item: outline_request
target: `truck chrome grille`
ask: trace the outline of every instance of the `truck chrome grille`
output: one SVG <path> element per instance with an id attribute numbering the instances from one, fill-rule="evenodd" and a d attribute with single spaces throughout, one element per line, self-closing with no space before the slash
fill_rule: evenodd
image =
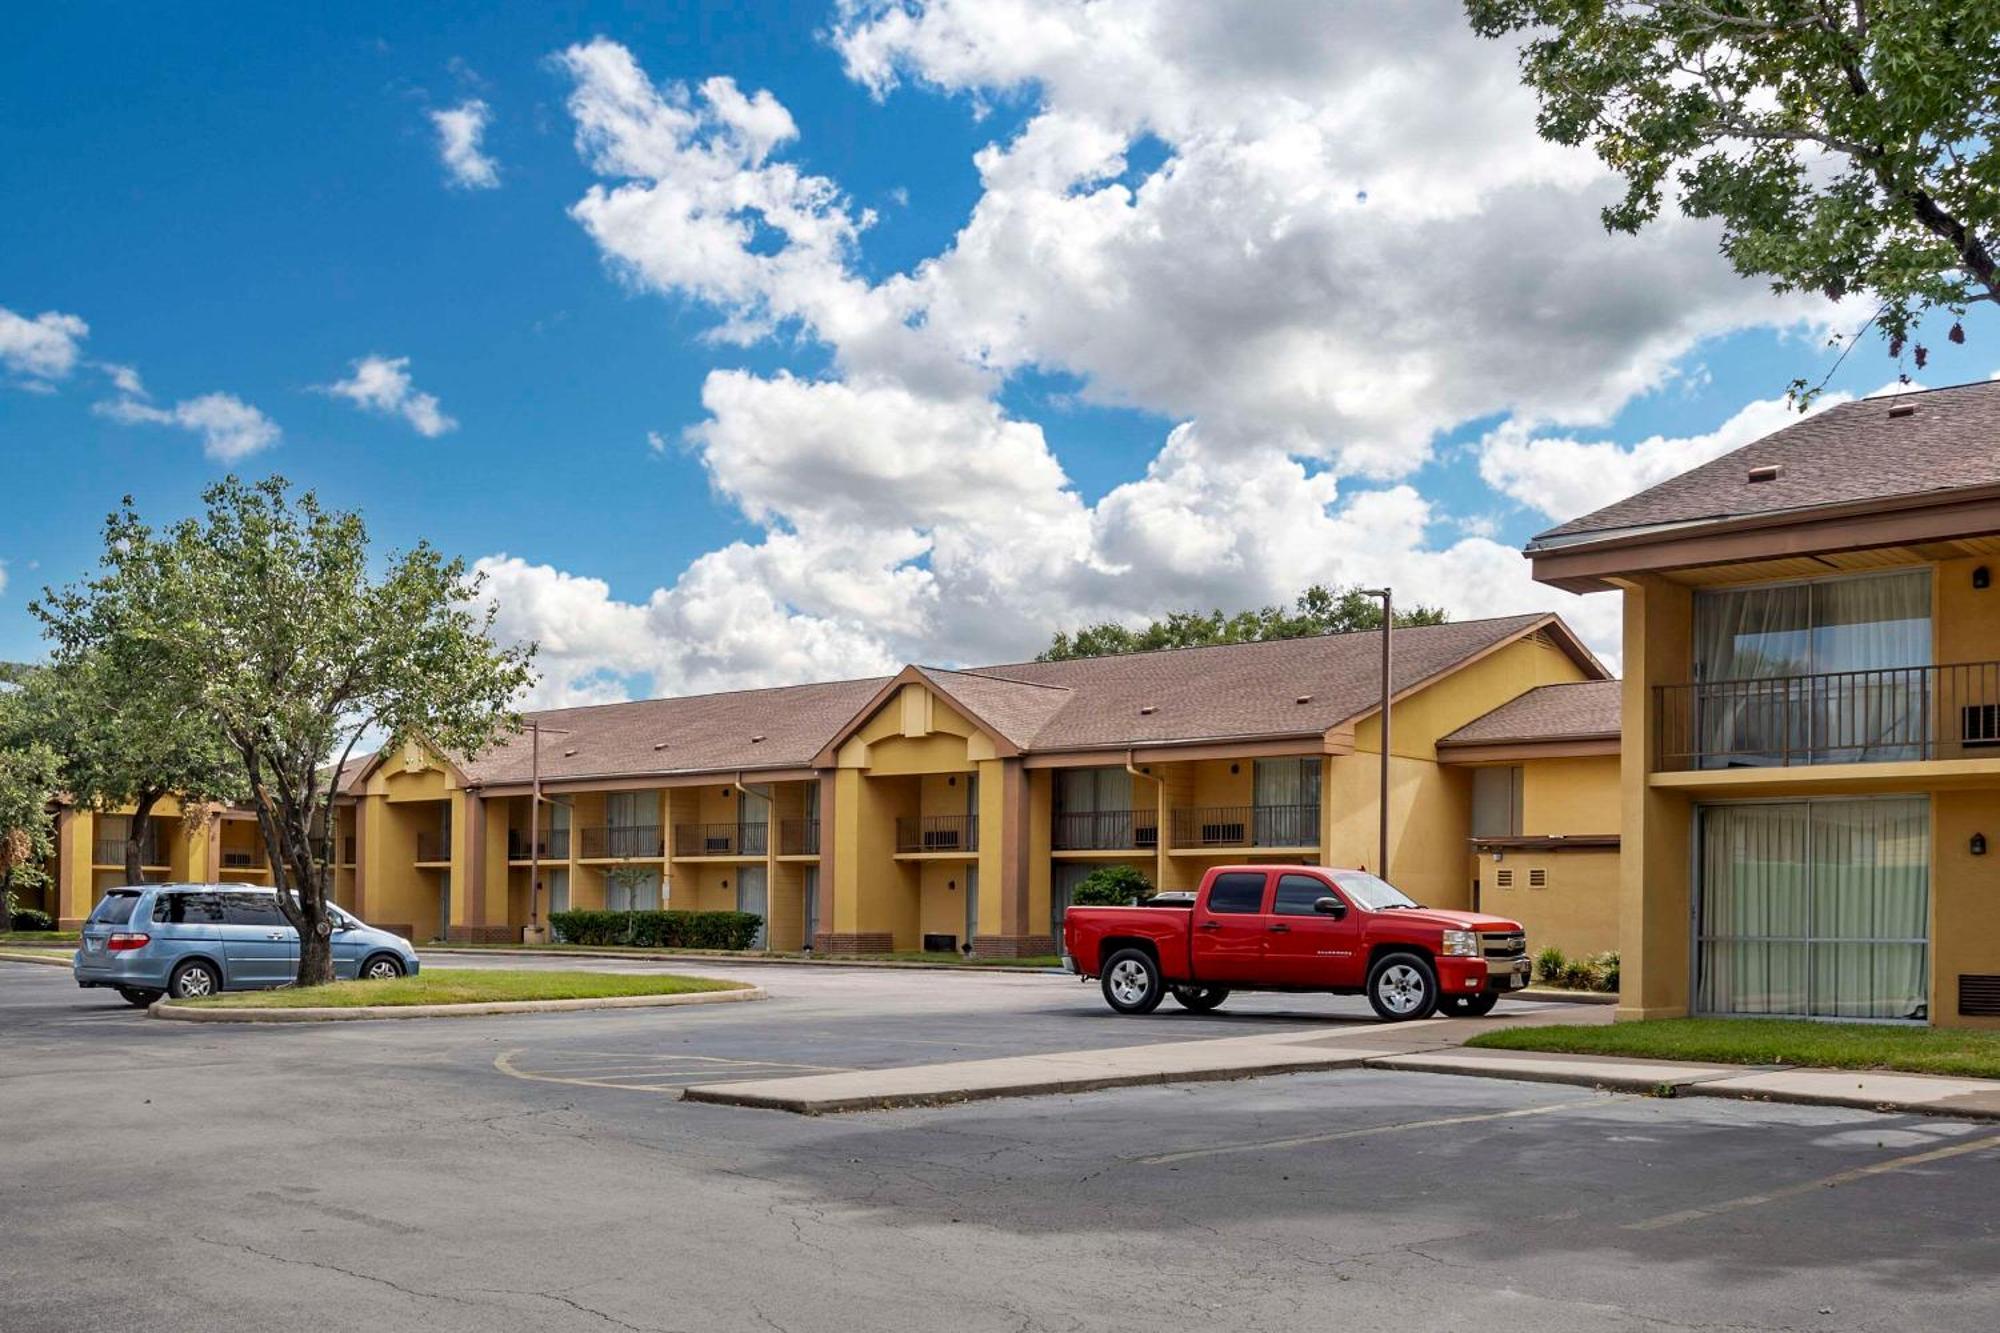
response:
<path id="1" fill-rule="evenodd" d="M 1527 946 L 1525 933 L 1520 931 L 1510 932 L 1491 932 L 1482 934 L 1484 957 L 1502 959 L 1517 958 L 1526 955 Z"/>

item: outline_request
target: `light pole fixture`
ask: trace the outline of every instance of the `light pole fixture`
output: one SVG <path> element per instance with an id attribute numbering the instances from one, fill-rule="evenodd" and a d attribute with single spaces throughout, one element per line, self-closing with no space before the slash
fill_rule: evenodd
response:
<path id="1" fill-rule="evenodd" d="M 1387 882 L 1390 877 L 1390 776 L 1393 633 L 1393 600 L 1391 587 L 1360 589 L 1360 596 L 1381 598 L 1382 604 L 1381 644 L 1380 746 L 1379 785 L 1379 825 L 1378 876 Z"/>

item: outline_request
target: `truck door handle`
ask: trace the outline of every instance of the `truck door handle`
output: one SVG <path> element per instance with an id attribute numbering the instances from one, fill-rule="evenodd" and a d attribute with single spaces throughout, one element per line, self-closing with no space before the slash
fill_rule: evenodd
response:
<path id="1" fill-rule="evenodd" d="M 1275 933 L 1289 933 L 1290 929 L 1289 925 L 1282 923 L 1274 923 L 1268 927 L 1269 931 Z"/>
<path id="2" fill-rule="evenodd" d="M 1201 922 L 1197 929 L 1205 931 L 1214 931 L 1220 929 L 1220 923 L 1212 920 Z"/>

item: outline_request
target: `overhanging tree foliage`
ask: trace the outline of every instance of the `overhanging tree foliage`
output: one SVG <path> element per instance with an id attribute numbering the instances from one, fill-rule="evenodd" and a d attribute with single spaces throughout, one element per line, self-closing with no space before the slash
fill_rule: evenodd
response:
<path id="1" fill-rule="evenodd" d="M 1625 196 L 1602 213 L 1606 228 L 1634 233 L 1658 216 L 1670 191 L 1690 217 L 1721 219 L 1724 252 L 1743 275 L 1768 277 L 1777 291 L 1863 292 L 1880 304 L 1875 321 L 1898 358 L 1923 313 L 2000 301 L 1995 249 L 2000 216 L 2000 164 L 1993 151 L 2000 110 L 2000 7 L 1991 0 L 1465 0 L 1473 29 L 1489 38 L 1528 33 L 1520 61 L 1524 79 L 1540 97 L 1539 131 L 1554 143 L 1589 146 L 1627 182 Z M 1792 395 L 1801 402 L 1817 390 L 1799 380 Z M 1963 326 L 1954 318 L 1948 337 L 1962 342 Z"/>
<path id="2" fill-rule="evenodd" d="M 1297 597 L 1293 611 L 1273 606 L 1227 614 L 1218 609 L 1210 612 L 1177 611 L 1136 630 L 1115 622 L 1103 622 L 1070 632 L 1060 630 L 1037 660 L 1053 661 L 1173 648 L 1288 639 L 1378 629 L 1381 623 L 1380 603 L 1352 588 L 1337 593 L 1315 584 Z M 1433 625 L 1447 621 L 1443 609 L 1420 606 L 1396 612 L 1397 627 Z"/>
<path id="3" fill-rule="evenodd" d="M 17 691 L 0 692 L 0 931 L 9 928 L 15 907 L 15 895 L 20 890 L 41 887 L 46 881 L 45 864 L 54 853 L 51 802 L 58 790 L 58 758 L 54 750 L 34 736 L 25 718 Z"/>
<path id="4" fill-rule="evenodd" d="M 502 648 L 487 636 L 494 612 L 476 612 L 482 580 L 424 543 L 388 558 L 379 574 L 371 573 L 366 529 L 357 514 L 323 508 L 310 490 L 295 497 L 282 477 L 248 485 L 231 476 L 204 493 L 205 514 L 157 532 L 142 522 L 129 501 L 107 521 L 102 576 L 37 607 L 56 642 L 89 653 L 106 641 L 96 616 L 110 606 L 117 632 L 147 645 L 172 697 L 186 697 L 224 738 L 241 768 L 270 861 L 278 902 L 300 937 L 299 985 L 332 980 L 327 893 L 331 879 L 333 803 L 337 775 L 364 737 L 422 740 L 451 754 L 475 756 L 515 722 L 509 703 L 530 683 L 532 648 Z"/>

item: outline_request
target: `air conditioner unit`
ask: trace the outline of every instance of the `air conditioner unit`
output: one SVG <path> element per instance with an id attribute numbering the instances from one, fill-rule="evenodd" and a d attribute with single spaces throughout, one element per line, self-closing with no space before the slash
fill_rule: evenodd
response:
<path id="1" fill-rule="evenodd" d="M 2000 746 L 2000 704 L 1987 703 L 1963 706 L 1961 710 L 1961 743 L 1969 747 Z"/>

